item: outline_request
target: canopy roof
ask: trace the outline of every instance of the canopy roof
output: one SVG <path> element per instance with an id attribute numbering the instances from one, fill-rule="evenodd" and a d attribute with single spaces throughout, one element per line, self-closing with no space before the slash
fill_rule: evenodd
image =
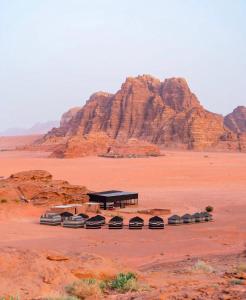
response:
<path id="1" fill-rule="evenodd" d="M 117 201 L 124 200 L 137 199 L 138 197 L 138 193 L 134 192 L 130 192 L 114 190 L 108 190 L 110 191 L 105 191 L 92 193 L 88 193 L 89 196 L 91 201 L 101 202 L 114 201 L 119 200 Z"/>

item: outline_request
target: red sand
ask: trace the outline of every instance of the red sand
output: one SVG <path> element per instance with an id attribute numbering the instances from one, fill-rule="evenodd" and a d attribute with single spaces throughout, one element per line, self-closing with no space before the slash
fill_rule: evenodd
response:
<path id="1" fill-rule="evenodd" d="M 7 206 L 1 205 L 0 233 L 1 237 L 0 247 L 14 247 L 18 249 L 26 249 L 59 250 L 63 252 L 89 252 L 112 258 L 129 266 L 139 266 L 154 262 L 177 260 L 182 259 L 188 255 L 193 256 L 233 253 L 243 250 L 246 239 L 246 154 L 218 153 L 179 152 L 167 152 L 165 157 L 134 159 L 113 159 L 93 157 L 89 157 L 78 159 L 54 159 L 39 157 L 35 153 L 17 152 L 1 152 L 0 157 L 0 176 L 8 176 L 12 173 L 30 169 L 43 169 L 49 171 L 58 179 L 65 179 L 74 184 L 82 184 L 93 190 L 120 189 L 140 192 L 140 208 L 170 208 L 175 213 L 195 212 L 201 210 L 207 205 L 215 206 L 214 222 L 173 227 L 168 227 L 164 230 L 158 231 L 151 231 L 147 229 L 140 231 L 130 231 L 126 229 L 119 231 L 110 231 L 106 228 L 94 231 L 82 229 L 75 230 L 58 227 L 47 227 L 38 225 L 40 209 L 19 206 L 17 209 L 8 210 L 8 215 L 11 219 L 6 219 L 5 214 Z"/>

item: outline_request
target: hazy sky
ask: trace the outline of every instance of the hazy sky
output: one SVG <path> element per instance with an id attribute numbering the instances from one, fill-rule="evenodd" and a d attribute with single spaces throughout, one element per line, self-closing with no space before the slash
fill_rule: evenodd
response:
<path id="1" fill-rule="evenodd" d="M 75 106 L 82 106 L 92 93 L 99 90 L 116 92 L 127 76 L 135 76 L 139 74 L 151 74 L 161 79 L 177 76 L 185 77 L 196 94 L 207 109 L 224 114 L 229 113 L 236 105 L 246 105 L 246 0 L 240 0 L 102 0 L 0 0 L 0 130 L 10 127 L 28 127 L 39 121 L 56 120 L 69 108 Z"/>

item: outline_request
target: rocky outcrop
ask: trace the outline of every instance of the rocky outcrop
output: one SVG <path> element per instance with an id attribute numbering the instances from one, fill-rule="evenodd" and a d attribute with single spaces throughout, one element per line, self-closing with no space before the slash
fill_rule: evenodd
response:
<path id="1" fill-rule="evenodd" d="M 225 125 L 232 131 L 235 133 L 242 133 L 246 132 L 246 107 L 244 106 L 239 106 L 233 110 L 234 111 L 226 116 L 225 115 L 224 121 Z"/>
<path id="2" fill-rule="evenodd" d="M 61 118 L 60 125 L 62 127 L 66 127 L 69 123 L 75 116 L 77 113 L 78 112 L 80 111 L 81 107 L 75 107 L 73 108 L 72 108 L 63 114 Z"/>
<path id="3" fill-rule="evenodd" d="M 172 78 L 161 81 L 149 75 L 135 77 L 129 77 L 122 85 L 120 90 L 114 94 L 100 92 L 93 94 L 83 107 L 74 113 L 68 112 L 69 117 L 62 120 L 60 128 L 55 128 L 48 133 L 34 145 L 44 147 L 53 151 L 53 156 L 64 157 L 72 157 L 104 153 L 115 147 L 115 140 L 118 148 L 119 143 L 126 145 L 130 139 L 147 142 L 165 148 L 204 150 L 225 150 L 240 151 L 241 136 L 237 135 L 229 126 L 225 126 L 223 116 L 205 110 L 191 91 L 184 78 Z M 237 125 L 244 123 L 238 119 Z"/>
<path id="4" fill-rule="evenodd" d="M 137 139 L 130 139 L 125 143 L 120 143 L 116 141 L 110 145 L 110 146 L 107 150 L 107 152 L 103 153 L 102 156 L 107 157 L 118 158 L 122 158 L 127 157 L 125 158 L 144 157 L 157 156 L 161 155 L 159 147 L 157 145 L 151 144 L 145 141 L 141 141 Z"/>
<path id="5" fill-rule="evenodd" d="M 66 181 L 58 180 L 54 180 L 52 176 L 49 172 L 41 170 L 33 170 L 29 171 L 25 171 L 17 173 L 12 175 L 6 179 L 0 180 L 0 198 L 2 203 L 15 201 L 18 202 L 22 201 L 25 202 L 29 202 L 35 205 L 47 205 L 59 203 L 67 204 L 72 203 L 82 203 L 88 201 L 87 188 L 83 186 L 73 185 L 70 184 Z"/>

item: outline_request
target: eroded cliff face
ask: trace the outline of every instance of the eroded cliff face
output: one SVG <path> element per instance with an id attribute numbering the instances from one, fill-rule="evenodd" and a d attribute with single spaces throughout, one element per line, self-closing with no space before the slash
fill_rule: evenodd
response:
<path id="1" fill-rule="evenodd" d="M 123 83 L 119 91 L 114 94 L 100 92 L 93 94 L 81 109 L 77 109 L 75 113 L 67 113 L 70 118 L 66 118 L 66 122 L 61 122 L 61 126 L 52 130 L 41 140 L 36 143 L 42 146 L 53 146 L 52 150 L 57 149 L 54 153 L 55 156 L 59 151 L 59 156 L 67 156 L 71 157 L 103 152 L 107 151 L 114 142 L 125 144 L 131 139 L 135 139 L 164 147 L 171 148 L 202 150 L 243 150 L 240 147 L 241 137 L 236 134 L 229 126 L 225 126 L 223 116 L 209 112 L 202 107 L 197 98 L 191 91 L 185 79 L 181 78 L 172 78 L 161 81 L 149 75 L 134 77 L 130 77 Z M 97 148 L 91 140 L 99 134 L 99 145 Z M 237 126 L 241 128 L 242 121 L 237 121 Z M 102 142 L 101 133 L 105 136 L 103 144 Z M 72 148 L 76 153 L 74 156 Z"/>
<path id="2" fill-rule="evenodd" d="M 227 127 L 232 131 L 236 133 L 246 133 L 246 107 L 244 106 L 238 106 L 238 107 L 234 109 L 232 113 L 228 114 L 224 119 L 224 122 Z"/>

